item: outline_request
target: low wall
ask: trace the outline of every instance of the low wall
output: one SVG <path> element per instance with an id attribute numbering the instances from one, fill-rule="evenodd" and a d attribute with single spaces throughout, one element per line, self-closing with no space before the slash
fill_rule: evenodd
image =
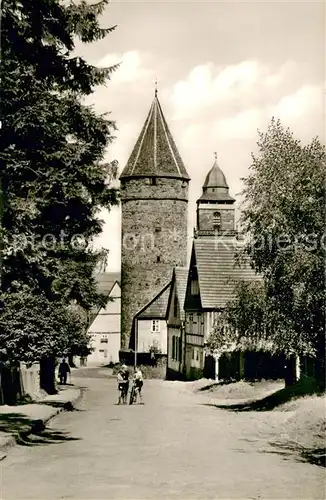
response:
<path id="1" fill-rule="evenodd" d="M 30 366 L 28 366 L 24 363 L 20 363 L 20 371 L 21 391 L 22 395 L 37 395 L 40 391 L 40 367 L 39 363 L 34 363 Z"/>

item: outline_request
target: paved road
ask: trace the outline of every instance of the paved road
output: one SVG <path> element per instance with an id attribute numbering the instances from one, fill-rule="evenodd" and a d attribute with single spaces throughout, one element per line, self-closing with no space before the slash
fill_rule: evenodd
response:
<path id="1" fill-rule="evenodd" d="M 18 500 L 37 499 L 47 500 L 62 499 L 90 500 L 105 499 L 262 499 L 324 499 L 324 470 L 316 466 L 297 462 L 291 457 L 287 460 L 269 450 L 264 433 L 267 423 L 266 414 L 246 413 L 231 413 L 205 405 L 205 398 L 194 395 L 186 384 L 157 381 L 145 381 L 145 405 L 115 406 L 115 380 L 108 378 L 102 370 L 84 370 L 83 378 L 74 380 L 87 388 L 77 411 L 62 414 L 52 421 L 45 442 L 33 442 L 28 446 L 18 446 L 11 450 L 7 458 L 1 463 L 1 498 Z"/>

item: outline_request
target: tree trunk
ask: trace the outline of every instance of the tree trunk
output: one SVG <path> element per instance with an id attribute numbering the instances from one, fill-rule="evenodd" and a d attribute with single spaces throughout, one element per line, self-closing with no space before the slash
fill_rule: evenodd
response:
<path id="1" fill-rule="evenodd" d="M 293 355 L 285 361 L 284 374 L 285 385 L 286 387 L 294 385 L 297 381 L 297 377 L 296 375 L 297 369 L 297 365 L 296 356 Z"/>
<path id="2" fill-rule="evenodd" d="M 69 355 L 68 358 L 68 363 L 70 367 L 75 368 L 76 368 L 76 366 L 74 362 L 74 358 L 73 360 L 74 356 L 73 355 Z"/>
<path id="3" fill-rule="evenodd" d="M 46 358 L 40 361 L 40 385 L 41 389 L 45 390 L 49 394 L 55 394 L 57 393 L 55 381 L 55 358 L 51 357 L 52 358 Z"/>

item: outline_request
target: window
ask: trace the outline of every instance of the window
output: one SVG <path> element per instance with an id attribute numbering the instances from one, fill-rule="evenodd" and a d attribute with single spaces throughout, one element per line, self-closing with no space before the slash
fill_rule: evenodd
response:
<path id="1" fill-rule="evenodd" d="M 181 336 L 178 340 L 178 346 L 179 350 L 178 355 L 178 359 L 181 363 L 182 361 L 182 341 Z"/>
<path id="2" fill-rule="evenodd" d="M 175 341 L 176 339 L 174 335 L 172 338 L 172 358 L 173 360 L 176 359 L 176 345 Z"/>
<path id="3" fill-rule="evenodd" d="M 192 351 L 192 359 L 195 360 L 195 348 L 193 348 Z"/>
<path id="4" fill-rule="evenodd" d="M 153 185 L 157 185 L 157 181 L 156 177 L 152 177 L 154 178 L 151 178 L 151 184 Z"/>
<path id="5" fill-rule="evenodd" d="M 221 225 L 221 216 L 220 212 L 214 212 L 213 217 L 213 224 L 214 228 L 219 228 Z"/>
<path id="6" fill-rule="evenodd" d="M 199 285 L 197 280 L 192 280 L 191 283 L 191 295 L 196 296 L 194 295 L 199 295 Z"/>
<path id="7" fill-rule="evenodd" d="M 100 341 L 101 344 L 106 343 L 108 343 L 108 338 L 104 338 L 102 337 Z"/>
<path id="8" fill-rule="evenodd" d="M 159 320 L 152 320 L 152 322 L 151 329 L 152 333 L 158 333 L 160 330 L 160 325 Z"/>
<path id="9" fill-rule="evenodd" d="M 159 233 L 157 232 L 161 232 L 161 227 L 160 226 L 156 226 L 155 231 L 155 232 Z"/>
<path id="10" fill-rule="evenodd" d="M 199 361 L 199 352 L 197 348 L 196 353 L 196 361 Z"/>
<path id="11" fill-rule="evenodd" d="M 190 313 L 188 317 L 189 322 L 192 323 L 193 321 L 193 313 Z"/>
<path id="12" fill-rule="evenodd" d="M 160 256 L 157 256 L 157 262 L 158 264 L 161 260 Z"/>

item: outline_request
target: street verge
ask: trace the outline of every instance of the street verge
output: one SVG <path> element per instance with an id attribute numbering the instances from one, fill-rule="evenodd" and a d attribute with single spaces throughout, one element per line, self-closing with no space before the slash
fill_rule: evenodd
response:
<path id="1" fill-rule="evenodd" d="M 8 449 L 21 441 L 30 434 L 40 432 L 45 429 L 47 423 L 58 414 L 63 411 L 70 411 L 74 409 L 82 394 L 82 390 L 75 387 L 59 391 L 56 395 L 49 395 L 33 403 L 19 406 L 8 406 L 6 405 L 0 406 L 0 460 L 3 460 L 7 455 Z"/>

